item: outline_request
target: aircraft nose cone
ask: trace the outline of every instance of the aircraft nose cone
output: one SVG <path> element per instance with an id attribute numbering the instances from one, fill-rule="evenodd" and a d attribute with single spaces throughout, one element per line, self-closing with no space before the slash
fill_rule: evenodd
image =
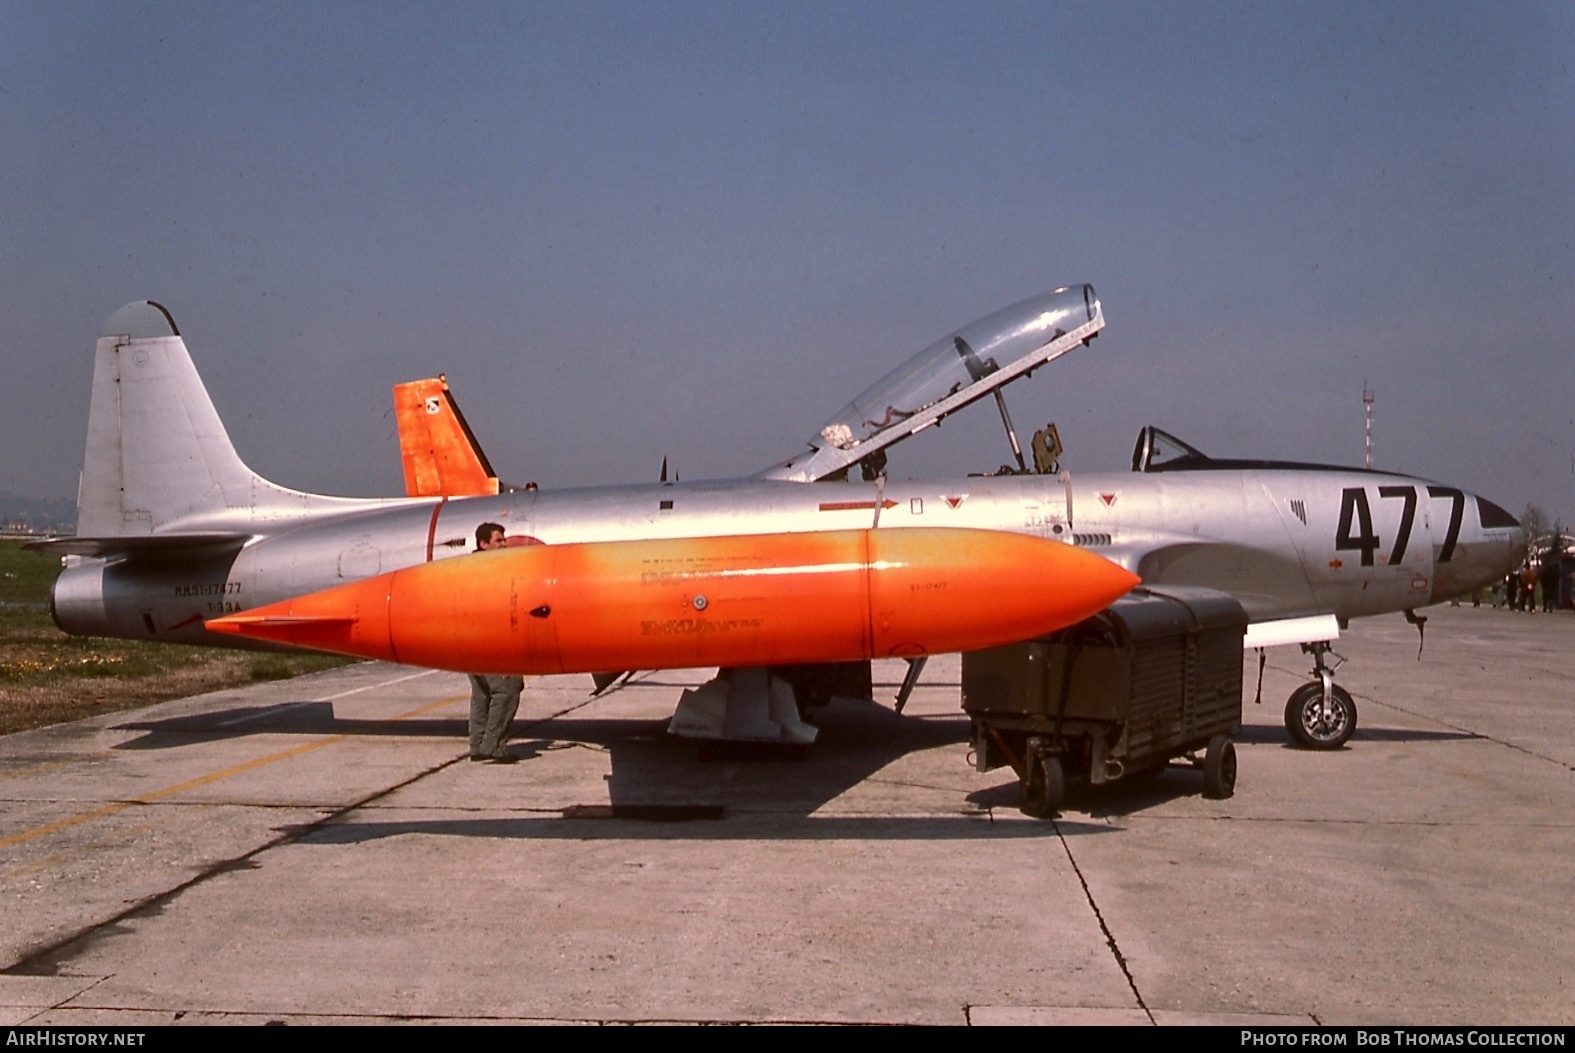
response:
<path id="1" fill-rule="evenodd" d="M 1440 562 L 1437 567 L 1430 602 L 1437 603 L 1467 595 L 1480 589 L 1496 585 L 1520 566 L 1526 555 L 1528 535 L 1522 524 L 1501 507 L 1488 500 L 1468 494 L 1465 499 L 1477 514 L 1473 517 L 1468 513 L 1460 528 L 1456 544 L 1447 562 Z"/>
<path id="2" fill-rule="evenodd" d="M 1529 535 L 1524 527 L 1517 526 L 1511 533 L 1510 539 L 1506 542 L 1505 547 L 1500 559 L 1503 574 L 1507 574 L 1523 560 L 1529 544 Z"/>
<path id="3" fill-rule="evenodd" d="M 1487 561 L 1489 573 L 1489 583 L 1495 583 L 1518 568 L 1526 557 L 1530 538 L 1527 530 L 1520 522 L 1510 517 L 1511 525 L 1497 532 L 1501 534 L 1497 542 L 1488 546 L 1490 555 Z M 1486 503 L 1478 499 L 1480 505 Z"/>

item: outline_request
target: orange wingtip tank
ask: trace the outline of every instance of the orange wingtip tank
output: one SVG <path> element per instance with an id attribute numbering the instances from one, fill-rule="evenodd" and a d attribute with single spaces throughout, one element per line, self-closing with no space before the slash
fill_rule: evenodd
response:
<path id="1" fill-rule="evenodd" d="M 366 658 L 477 673 L 549 673 L 845 661 L 973 650 L 1021 640 L 1072 624 L 1106 607 L 1138 583 L 1137 577 L 1099 556 L 1054 541 L 994 531 L 904 528 L 528 546 L 478 553 L 417 566 L 206 622 L 210 630 Z"/>

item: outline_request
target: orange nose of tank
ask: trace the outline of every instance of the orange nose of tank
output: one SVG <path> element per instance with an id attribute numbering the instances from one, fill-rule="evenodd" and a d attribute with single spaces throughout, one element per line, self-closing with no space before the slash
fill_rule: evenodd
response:
<path id="1" fill-rule="evenodd" d="M 1074 623 L 1100 611 L 1139 583 L 1139 579 L 1111 561 L 1074 547 L 1029 536 L 991 531 L 937 529 L 869 531 L 874 567 L 870 599 L 875 658 L 982 649 L 1041 635 Z"/>
<path id="2" fill-rule="evenodd" d="M 1137 584 L 1137 577 L 1098 556 L 1051 541 L 1001 532 L 947 529 L 898 529 L 554 545 L 496 551 L 429 563 L 212 621 L 209 629 L 308 648 L 460 671 L 543 673 L 845 661 L 987 648 L 1049 632 L 1095 613 Z"/>

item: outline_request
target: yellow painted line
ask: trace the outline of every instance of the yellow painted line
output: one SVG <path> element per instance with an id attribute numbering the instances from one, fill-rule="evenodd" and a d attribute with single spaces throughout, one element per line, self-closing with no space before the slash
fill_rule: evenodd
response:
<path id="1" fill-rule="evenodd" d="M 381 680 L 315 699 L 305 700 L 305 704 L 332 701 L 368 690 L 386 687 L 434 674 L 439 670 L 424 670 L 388 680 Z M 112 754 L 114 750 L 102 750 L 91 753 L 71 756 L 0 776 L 0 782 L 32 775 L 64 765 L 78 763 Z M 235 720 L 222 722 L 218 726 L 225 727 L 281 712 L 302 704 L 302 702 L 287 702 Z"/>
<path id="2" fill-rule="evenodd" d="M 204 775 L 127 800 L 106 805 L 91 811 L 40 826 L 0 839 L 0 850 L 60 831 L 140 805 L 150 804 L 166 798 L 280 761 L 296 757 L 352 737 L 348 734 L 338 734 Z M 456 695 L 392 717 L 396 721 L 414 717 L 468 698 L 468 695 Z"/>

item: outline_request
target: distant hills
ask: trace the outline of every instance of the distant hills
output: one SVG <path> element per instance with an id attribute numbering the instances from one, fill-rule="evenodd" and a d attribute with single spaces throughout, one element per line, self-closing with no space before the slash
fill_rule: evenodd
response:
<path id="1" fill-rule="evenodd" d="M 70 499 L 39 499 L 26 497 L 7 491 L 0 490 L 0 531 L 12 533 L 73 533 L 75 528 L 76 514 L 75 500 Z"/>

